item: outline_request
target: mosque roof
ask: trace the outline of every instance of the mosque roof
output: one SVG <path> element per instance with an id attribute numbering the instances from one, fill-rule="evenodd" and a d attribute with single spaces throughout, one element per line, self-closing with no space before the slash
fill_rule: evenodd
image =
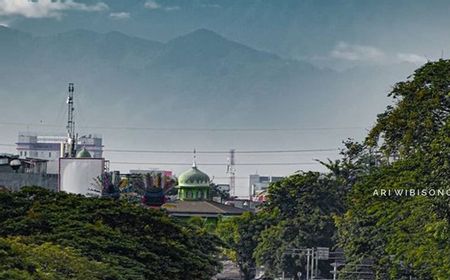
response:
<path id="1" fill-rule="evenodd" d="M 92 157 L 88 150 L 85 149 L 87 148 L 84 148 L 78 152 L 76 156 L 76 158 L 90 158 Z"/>
<path id="2" fill-rule="evenodd" d="M 208 175 L 197 168 L 195 164 L 194 164 L 191 169 L 188 170 L 184 172 L 179 176 L 178 181 L 178 187 L 209 187 L 210 181 L 210 179 Z"/>
<path id="3" fill-rule="evenodd" d="M 166 209 L 169 214 L 173 216 L 187 216 L 185 217 L 193 216 L 212 217 L 223 216 L 240 215 L 246 211 L 246 210 L 229 205 L 227 205 L 212 201 L 204 201 L 178 201 L 165 203 L 162 208 Z"/>

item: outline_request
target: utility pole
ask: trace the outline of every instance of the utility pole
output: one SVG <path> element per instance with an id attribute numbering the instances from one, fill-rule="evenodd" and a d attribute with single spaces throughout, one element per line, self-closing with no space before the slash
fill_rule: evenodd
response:
<path id="1" fill-rule="evenodd" d="M 306 280 L 310 280 L 310 269 L 309 271 L 310 265 L 310 249 L 307 249 L 307 258 L 306 273 Z"/>
<path id="2" fill-rule="evenodd" d="M 333 264 L 333 280 L 337 280 L 337 262 L 336 260 Z"/>
<path id="3" fill-rule="evenodd" d="M 304 257 L 306 252 L 306 280 L 313 280 L 318 278 L 319 274 L 319 260 L 329 260 L 329 248 L 325 247 L 313 247 L 311 248 L 289 248 L 288 251 L 282 254 L 289 254 L 293 257 L 297 255 Z M 284 271 L 282 271 L 282 272 L 284 276 Z"/>
<path id="4" fill-rule="evenodd" d="M 315 265 L 315 276 L 317 277 L 319 273 L 318 272 L 319 256 L 319 252 L 318 248 L 316 248 Z"/>

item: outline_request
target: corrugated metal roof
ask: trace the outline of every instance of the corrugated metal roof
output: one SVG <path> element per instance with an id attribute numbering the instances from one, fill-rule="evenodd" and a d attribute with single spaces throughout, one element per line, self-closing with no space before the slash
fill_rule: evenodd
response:
<path id="1" fill-rule="evenodd" d="M 163 205 L 162 208 L 166 209 L 169 213 L 175 216 L 179 215 L 182 216 L 196 215 L 200 216 L 204 215 L 207 216 L 230 215 L 240 215 L 246 211 L 243 209 L 228 205 L 227 205 L 212 201 L 177 201 L 175 202 L 170 202 Z"/>

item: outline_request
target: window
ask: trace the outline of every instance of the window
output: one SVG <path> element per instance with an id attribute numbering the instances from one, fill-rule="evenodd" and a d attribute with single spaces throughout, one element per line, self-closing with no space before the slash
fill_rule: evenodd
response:
<path id="1" fill-rule="evenodd" d="M 51 152 L 49 152 L 49 158 L 51 158 L 52 154 L 51 156 Z"/>

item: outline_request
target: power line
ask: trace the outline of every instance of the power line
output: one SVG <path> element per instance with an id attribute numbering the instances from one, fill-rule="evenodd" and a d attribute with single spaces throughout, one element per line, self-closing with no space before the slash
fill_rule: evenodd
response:
<path id="1" fill-rule="evenodd" d="M 0 144 L 0 146 L 14 147 L 17 145 L 11 144 Z"/>
<path id="2" fill-rule="evenodd" d="M 229 179 L 229 177 L 213 176 L 212 175 L 213 179 Z M 237 176 L 236 175 L 235 179 L 249 179 L 249 177 Z"/>
<path id="3" fill-rule="evenodd" d="M 308 127 L 286 128 L 253 128 L 249 127 L 245 128 L 199 128 L 195 127 L 189 128 L 182 128 L 150 127 L 117 127 L 93 126 L 84 127 L 82 128 L 97 129 L 112 129 L 135 130 L 141 130 L 164 131 L 172 131 L 197 132 L 201 131 L 214 132 L 263 132 L 267 131 L 271 132 L 276 131 L 317 131 L 340 130 L 349 130 L 364 129 L 367 127 L 361 127 L 357 126 L 353 127 Z"/>
<path id="4" fill-rule="evenodd" d="M 237 163 L 234 165 L 247 166 L 276 166 L 281 165 L 279 166 L 294 165 L 312 165 L 321 164 L 318 162 L 284 162 L 286 163 L 280 162 L 275 162 L 271 163 Z M 192 163 L 170 162 L 139 162 L 117 161 L 112 161 L 109 163 L 115 164 L 138 165 L 159 165 L 182 166 L 188 166 L 192 165 Z M 228 164 L 226 163 L 203 163 L 200 165 L 205 166 L 225 166 Z"/>
<path id="5" fill-rule="evenodd" d="M 79 126 L 80 128 L 87 129 L 126 130 L 138 130 L 161 131 L 172 131 L 195 132 L 199 132 L 203 131 L 208 132 L 271 132 L 276 131 L 280 132 L 284 131 L 288 132 L 303 131 L 321 131 L 344 130 L 354 130 L 365 129 L 368 127 L 360 126 L 354 126 L 332 127 L 301 127 L 279 128 L 256 128 L 252 127 L 240 128 L 207 128 L 193 127 L 189 128 L 183 127 L 175 127 L 171 128 L 163 127 L 142 127 L 120 126 Z M 55 124 L 32 123 L 10 122 L 0 122 L 0 125 L 17 126 L 36 126 L 45 127 L 64 128 L 64 126 Z"/>
<path id="6" fill-rule="evenodd" d="M 339 149 L 331 148 L 326 148 L 322 149 L 303 149 L 281 150 L 240 150 L 242 151 L 236 150 L 235 153 L 238 154 L 258 154 L 281 153 L 296 153 L 319 152 L 332 152 L 339 151 Z M 103 152 L 122 153 L 144 153 L 167 154 L 192 154 L 192 151 L 184 150 L 139 150 L 117 149 L 104 149 Z M 204 150 L 206 151 L 196 151 L 196 153 L 203 154 L 226 154 L 230 151 L 220 150 L 208 150 L 210 151 Z"/>
<path id="7" fill-rule="evenodd" d="M 298 153 L 321 152 L 336 152 L 340 149 L 332 148 L 318 148 L 316 149 L 297 149 L 275 150 L 236 150 L 235 153 L 238 154 L 265 154 L 288 153 Z M 192 150 L 150 150 L 144 149 L 140 150 L 128 149 L 103 149 L 103 152 L 118 153 L 144 153 L 167 154 L 192 154 Z M 203 151 L 196 151 L 196 153 L 203 154 L 228 154 L 230 151 L 222 150 L 205 150 Z M 0 146 L 13 147 L 17 146 L 13 144 L 0 143 Z"/>

